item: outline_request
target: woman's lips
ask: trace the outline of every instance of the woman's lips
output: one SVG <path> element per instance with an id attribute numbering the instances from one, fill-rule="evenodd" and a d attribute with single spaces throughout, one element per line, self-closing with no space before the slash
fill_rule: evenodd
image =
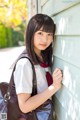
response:
<path id="1" fill-rule="evenodd" d="M 41 46 L 45 47 L 47 45 L 45 44 L 38 44 Z"/>

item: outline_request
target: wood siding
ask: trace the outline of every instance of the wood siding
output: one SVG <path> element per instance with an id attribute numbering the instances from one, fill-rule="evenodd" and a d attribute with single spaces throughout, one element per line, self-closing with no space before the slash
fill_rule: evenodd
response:
<path id="1" fill-rule="evenodd" d="M 52 17 L 56 24 L 56 33 L 53 52 L 54 53 L 54 57 L 53 70 L 57 67 L 61 68 L 63 71 L 63 76 L 62 87 L 55 95 L 54 99 L 56 115 L 56 120 L 80 120 L 80 82 L 80 0 L 41 0 L 41 12 L 49 15 Z"/>

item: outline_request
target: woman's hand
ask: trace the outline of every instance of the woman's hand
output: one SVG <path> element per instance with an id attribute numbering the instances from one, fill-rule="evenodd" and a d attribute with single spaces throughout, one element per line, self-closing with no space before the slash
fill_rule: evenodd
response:
<path id="1" fill-rule="evenodd" d="M 53 84 L 56 89 L 57 92 L 61 87 L 62 77 L 62 71 L 58 68 L 56 68 L 53 73 L 52 76 L 53 80 Z"/>

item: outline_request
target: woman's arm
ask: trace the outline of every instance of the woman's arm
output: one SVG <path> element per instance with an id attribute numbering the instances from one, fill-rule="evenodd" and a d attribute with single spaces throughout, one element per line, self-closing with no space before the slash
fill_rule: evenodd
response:
<path id="1" fill-rule="evenodd" d="M 51 85 L 44 91 L 43 92 L 31 97 L 31 94 L 23 93 L 16 95 L 18 96 L 18 100 L 19 106 L 22 112 L 27 113 L 35 109 L 41 105 L 42 104 L 54 94 L 61 88 L 62 75 L 61 70 L 57 68 L 54 72 L 52 76 L 53 78 L 53 84 Z"/>

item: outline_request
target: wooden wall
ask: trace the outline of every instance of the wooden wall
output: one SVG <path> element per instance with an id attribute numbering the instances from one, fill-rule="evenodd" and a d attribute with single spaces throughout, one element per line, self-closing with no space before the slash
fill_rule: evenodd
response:
<path id="1" fill-rule="evenodd" d="M 39 12 L 47 14 L 52 17 L 55 22 L 57 27 L 56 31 L 54 47 L 53 51 L 54 55 L 53 71 L 57 66 L 63 70 L 63 76 L 62 89 L 58 91 L 55 95 L 54 100 L 55 98 L 55 109 L 57 118 L 55 119 L 60 120 L 80 120 L 80 0 L 41 0 L 41 11 Z"/>

